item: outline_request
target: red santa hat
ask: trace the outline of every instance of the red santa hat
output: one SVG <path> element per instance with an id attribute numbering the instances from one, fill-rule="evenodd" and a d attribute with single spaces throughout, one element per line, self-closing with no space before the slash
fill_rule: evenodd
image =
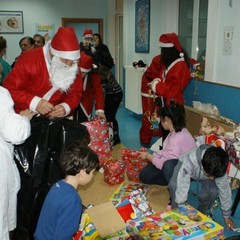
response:
<path id="1" fill-rule="evenodd" d="M 81 52 L 81 57 L 79 63 L 79 65 L 81 72 L 85 72 L 86 73 L 90 71 L 92 69 L 93 65 L 93 59 L 92 57 L 88 55 L 83 52 Z"/>
<path id="2" fill-rule="evenodd" d="M 93 38 L 93 34 L 92 29 L 85 29 L 83 34 L 83 38 Z"/>
<path id="3" fill-rule="evenodd" d="M 178 50 L 180 57 L 183 57 L 184 56 L 184 52 L 183 54 L 182 50 L 178 37 L 176 33 L 165 33 L 167 34 L 162 34 L 159 39 L 160 45 L 159 43 L 160 47 L 167 48 L 174 47 Z"/>
<path id="4" fill-rule="evenodd" d="M 76 60 L 80 58 L 80 50 L 78 40 L 77 38 L 73 27 L 60 27 L 57 32 L 53 37 L 50 44 L 50 50 L 52 55 L 59 57 L 71 60 Z"/>

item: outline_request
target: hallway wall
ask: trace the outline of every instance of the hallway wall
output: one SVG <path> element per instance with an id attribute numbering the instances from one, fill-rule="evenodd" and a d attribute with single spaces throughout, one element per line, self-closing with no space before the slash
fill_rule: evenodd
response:
<path id="1" fill-rule="evenodd" d="M 52 0 L 51 1 L 45 0 L 30 0 L 10 0 L 12 1 L 5 0 L 1 0 L 1 11 L 23 11 L 24 30 L 24 34 L 3 34 L 2 36 L 6 38 L 8 47 L 7 50 L 7 60 L 11 63 L 13 62 L 16 56 L 20 54 L 20 49 L 18 43 L 21 38 L 25 36 L 33 36 L 36 31 L 36 24 L 55 24 L 55 32 L 61 24 L 61 17 L 70 18 L 103 18 L 104 40 L 108 45 L 108 40 L 109 32 L 113 32 L 114 25 L 109 24 L 108 20 L 113 18 L 108 16 L 109 12 L 113 13 L 114 10 L 112 10 L 114 2 L 113 0 L 70 0 L 66 1 Z M 111 47 L 110 45 L 110 50 L 114 51 L 115 46 Z M 108 7 L 109 1 L 110 3 Z"/>

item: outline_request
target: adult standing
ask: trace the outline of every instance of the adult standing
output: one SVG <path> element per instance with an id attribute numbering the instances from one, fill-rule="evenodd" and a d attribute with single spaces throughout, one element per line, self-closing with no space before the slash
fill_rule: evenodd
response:
<path id="1" fill-rule="evenodd" d="M 0 37 L 0 84 L 1 86 L 3 82 L 6 77 L 11 70 L 11 67 L 8 62 L 3 59 L 4 56 L 6 55 L 7 43 L 6 39 L 1 36 Z"/>
<path id="2" fill-rule="evenodd" d="M 18 60 L 22 54 L 34 48 L 34 39 L 32 37 L 26 36 L 27 37 L 23 37 L 21 40 L 20 38 L 19 44 L 20 50 L 21 48 L 21 54 L 14 59 L 16 60 L 12 63 L 11 67 L 13 68 Z"/>
<path id="3" fill-rule="evenodd" d="M 80 51 L 85 53 L 93 58 L 93 63 L 96 65 L 98 65 L 98 62 L 96 54 L 96 50 L 93 43 L 93 33 L 92 29 L 85 29 L 83 33 L 82 43 L 81 41 L 80 44 Z"/>
<path id="4" fill-rule="evenodd" d="M 107 69 L 112 69 L 114 65 L 114 61 L 107 46 L 108 45 L 103 44 L 102 38 L 100 34 L 99 33 L 95 33 L 93 36 L 93 42 L 96 52 L 97 64 L 109 68 Z"/>
<path id="5" fill-rule="evenodd" d="M 0 177 L 1 185 L 0 192 L 1 196 L 0 203 L 0 240 L 9 240 L 9 232 L 13 231 L 16 227 L 17 196 L 17 194 L 20 188 L 20 179 L 18 171 L 15 163 L 13 159 L 13 144 L 21 144 L 27 139 L 30 134 L 30 124 L 29 119 L 34 115 L 28 110 L 20 113 L 24 116 L 14 113 L 13 106 L 14 104 L 10 94 L 4 87 L 0 87 L 0 97 L 1 101 L 0 116 L 0 150 L 1 160 Z"/>
<path id="6" fill-rule="evenodd" d="M 43 47 L 45 44 L 45 40 L 44 36 L 43 36 L 39 34 L 35 34 L 33 37 L 34 41 L 34 44 L 35 48 L 39 47 Z"/>
<path id="7" fill-rule="evenodd" d="M 81 54 L 81 58 L 79 62 L 79 70 L 80 70 L 82 74 L 83 84 L 83 88 L 82 97 L 79 105 L 75 112 L 74 117 L 74 119 L 78 122 L 85 122 L 90 120 L 92 116 L 93 107 L 95 104 L 95 115 L 101 118 L 105 118 L 104 111 L 104 95 L 100 80 L 100 76 L 98 72 L 94 67 L 93 69 L 93 61 L 92 57 L 82 52 Z"/>
<path id="8" fill-rule="evenodd" d="M 154 93 L 160 97 L 158 104 L 162 107 L 170 104 L 170 100 L 174 99 L 174 103 L 184 105 L 183 91 L 188 84 L 190 80 L 190 72 L 188 64 L 188 58 L 186 54 L 183 50 L 179 41 L 178 37 L 176 33 L 167 33 L 161 35 L 159 39 L 161 50 L 161 61 L 164 66 L 162 67 L 158 78 L 155 78 L 152 82 L 148 83 Z M 161 128 L 163 140 L 165 139 L 169 132 L 162 129 Z"/>
<path id="9" fill-rule="evenodd" d="M 80 57 L 80 51 L 78 41 L 75 33 L 73 27 L 60 27 L 52 40 L 47 43 L 43 48 L 37 48 L 23 54 L 16 65 L 4 81 L 4 85 L 10 92 L 13 98 L 15 104 L 14 106 L 17 113 L 25 109 L 29 109 L 42 115 L 53 117 L 64 117 L 69 115 L 78 105 L 80 101 L 82 89 L 82 79 L 81 74 L 77 74 L 78 67 L 77 64 Z"/>
<path id="10" fill-rule="evenodd" d="M 184 104 L 183 92 L 185 88 L 188 84 L 190 80 L 190 71 L 188 65 L 188 60 L 186 55 L 183 51 L 176 33 L 167 33 L 161 35 L 159 39 L 161 50 L 161 59 L 164 66 L 161 70 L 159 77 L 154 79 L 149 85 L 154 93 L 162 97 L 163 103 L 162 101 L 163 107 L 165 104 L 169 105 L 172 98 L 175 103 Z"/>
<path id="11" fill-rule="evenodd" d="M 160 136 L 160 131 L 158 130 L 156 131 L 153 127 L 152 118 L 156 118 L 158 114 L 157 112 L 158 108 L 155 103 L 155 98 L 157 97 L 152 91 L 148 83 L 152 81 L 159 76 L 159 74 L 163 65 L 161 61 L 161 55 L 159 54 L 155 56 L 154 56 L 152 60 L 150 65 L 147 68 L 142 77 L 141 82 L 141 90 L 142 106 L 142 110 L 143 114 L 141 127 L 139 132 L 140 142 L 141 144 L 145 146 L 149 146 L 151 142 L 152 137 L 156 136 Z M 153 114 L 156 114 L 154 117 Z"/>

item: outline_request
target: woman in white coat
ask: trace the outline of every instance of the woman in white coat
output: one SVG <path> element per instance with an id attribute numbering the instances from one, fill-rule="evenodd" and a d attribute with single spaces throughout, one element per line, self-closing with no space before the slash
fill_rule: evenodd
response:
<path id="1" fill-rule="evenodd" d="M 14 161 L 13 152 L 13 144 L 21 144 L 29 137 L 31 128 L 29 119 L 31 119 L 33 115 L 28 109 L 20 113 L 21 115 L 15 113 L 13 107 L 14 104 L 10 94 L 6 88 L 0 87 L 0 100 L 1 104 L 0 111 L 0 174 L 0 181 L 1 185 L 0 190 L 0 240 L 9 240 L 9 232 L 16 228 L 16 217 L 17 195 L 18 191 L 20 187 L 20 179 L 19 175 L 18 170 Z"/>

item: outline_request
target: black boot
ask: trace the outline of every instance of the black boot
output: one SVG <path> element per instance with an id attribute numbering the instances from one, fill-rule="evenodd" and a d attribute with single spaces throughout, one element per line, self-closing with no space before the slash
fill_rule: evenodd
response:
<path id="1" fill-rule="evenodd" d="M 121 141 L 118 133 L 114 133 L 113 140 L 113 146 L 114 146 L 121 143 Z"/>

